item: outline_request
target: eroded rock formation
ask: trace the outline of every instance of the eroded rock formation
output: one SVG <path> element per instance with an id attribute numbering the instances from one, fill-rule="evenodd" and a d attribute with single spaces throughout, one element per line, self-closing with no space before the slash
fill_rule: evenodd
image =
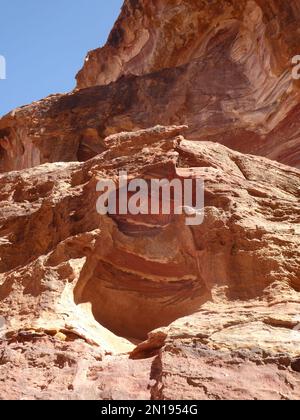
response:
<path id="1" fill-rule="evenodd" d="M 291 79 L 290 59 L 295 53 L 299 35 L 300 5 L 298 1 L 222 1 L 125 1 L 121 15 L 105 47 L 92 53 L 78 77 L 78 90 L 66 95 L 55 95 L 12 112 L 0 120 L 0 398 L 21 399 L 298 399 L 300 395 L 300 185 L 299 96 L 297 84 Z M 98 181 L 109 178 L 119 185 L 121 171 L 126 170 L 130 179 L 203 179 L 205 187 L 204 222 L 197 226 L 187 226 L 185 215 L 97 213 Z"/>
<path id="2" fill-rule="evenodd" d="M 96 398 L 101 398 L 101 385 L 107 376 L 93 374 L 106 369 L 128 371 L 128 380 L 145 397 L 150 382 L 152 398 L 233 397 L 234 389 L 227 393 L 228 383 L 209 380 L 208 389 L 214 388 L 205 394 L 202 381 L 203 369 L 210 359 L 218 360 L 232 378 L 244 369 L 261 376 L 264 392 L 248 390 L 250 376 L 240 384 L 241 389 L 247 389 L 246 397 L 297 397 L 291 390 L 298 376 L 290 367 L 299 355 L 300 334 L 294 331 L 300 306 L 299 224 L 300 220 L 299 190 L 300 172 L 265 159 L 242 155 L 215 143 L 189 141 L 177 134 L 182 129 L 157 127 L 143 132 L 123 134 L 107 138 L 104 143 L 109 149 L 86 163 L 65 163 L 49 164 L 32 169 L 1 175 L 1 313 L 5 318 L 6 339 L 2 344 L 3 352 L 0 370 L 7 394 L 25 398 L 55 397 L 60 391 L 62 397 L 77 397 L 72 380 L 76 380 L 81 350 L 88 354 L 82 386 Z M 103 178 L 117 179 L 120 168 L 126 169 L 132 178 L 167 177 L 203 177 L 205 181 L 205 221 L 201 226 L 187 227 L 183 216 L 174 216 L 167 221 L 164 216 L 123 217 L 121 221 L 113 215 L 101 216 L 96 212 L 96 183 Z M 132 352 L 132 359 L 145 359 L 140 380 L 133 377 L 134 364 L 118 354 Z M 66 383 L 56 379 L 51 387 L 46 385 L 46 377 L 54 375 L 58 368 L 67 369 Z M 28 370 L 23 380 L 29 387 L 9 385 L 11 380 L 25 364 Z M 186 380 L 175 370 L 181 357 L 191 359 L 184 372 Z M 39 370 L 38 385 L 29 384 L 32 370 Z M 164 372 L 174 362 L 172 386 Z M 275 377 L 272 386 L 262 379 L 272 373 Z M 198 374 L 191 379 L 190 363 L 195 364 Z M 131 398 L 124 389 L 118 396 Z M 128 228 L 133 222 L 135 227 L 134 235 Z M 157 376 L 151 379 L 152 364 Z M 18 349 L 22 349 L 22 359 L 17 357 Z M 145 343 L 139 344 L 155 328 Z"/>
<path id="3" fill-rule="evenodd" d="M 105 85 L 115 81 L 125 74 L 142 75 L 173 67 L 177 67 L 188 63 L 194 59 L 206 56 L 214 46 L 218 46 L 220 51 L 225 48 L 231 55 L 232 62 L 244 65 L 248 75 L 256 82 L 255 76 L 270 78 L 270 70 L 278 75 L 290 67 L 291 57 L 299 53 L 298 46 L 300 41 L 299 26 L 299 2 L 295 0 L 284 2 L 280 0 L 234 0 L 224 1 L 192 0 L 164 1 L 154 0 L 150 2 L 143 0 L 125 0 L 121 14 L 110 35 L 107 44 L 102 48 L 88 53 L 83 69 L 77 74 L 78 89 L 99 85 Z M 213 56 L 213 63 L 218 64 L 219 56 Z M 266 74 L 258 74 L 263 69 Z M 253 68 L 247 64 L 256 65 Z"/>
<path id="4" fill-rule="evenodd" d="M 77 159 L 86 160 L 102 151 L 101 143 L 108 134 L 145 128 L 156 125 L 187 124 L 189 139 L 215 141 L 241 152 L 264 156 L 300 168 L 299 134 L 300 108 L 299 83 L 292 78 L 292 59 L 297 53 L 299 43 L 300 5 L 299 0 L 288 2 L 282 0 L 258 1 L 249 0 L 215 1 L 141 1 L 126 1 L 119 19 L 105 47 L 89 54 L 86 64 L 78 76 L 78 87 L 81 91 L 66 95 L 51 97 L 27 107 L 17 110 L 0 120 L 0 171 L 19 170 L 47 162 L 66 161 Z"/>
<path id="5" fill-rule="evenodd" d="M 194 71 L 188 76 L 179 78 L 171 72 L 179 82 L 175 88 L 167 71 L 160 74 L 167 80 L 173 99 L 172 106 L 177 100 L 181 101 L 181 108 L 172 109 L 172 123 L 189 123 L 192 135 L 199 139 L 216 141 L 241 152 L 259 154 L 299 168 L 299 128 L 296 122 L 299 118 L 299 83 L 291 80 L 291 67 L 292 57 L 299 54 L 300 0 L 285 1 L 279 0 L 245 0 L 215 1 L 197 0 L 133 1 L 127 0 L 124 4 L 121 15 L 115 25 L 105 46 L 89 53 L 83 68 L 77 76 L 78 88 L 106 85 L 128 75 L 143 75 L 168 69 L 183 69 L 190 64 Z M 187 112 L 181 112 L 185 106 L 193 116 L 193 121 L 187 117 Z M 162 123 L 169 124 L 166 114 Z M 166 103 L 162 101 L 163 108 Z"/>

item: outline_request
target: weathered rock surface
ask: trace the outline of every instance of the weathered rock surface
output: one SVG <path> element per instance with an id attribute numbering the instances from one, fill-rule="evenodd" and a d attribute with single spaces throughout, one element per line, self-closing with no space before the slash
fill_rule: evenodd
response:
<path id="1" fill-rule="evenodd" d="M 189 127 L 187 133 L 189 139 L 218 142 L 240 152 L 264 156 L 295 167 L 300 167 L 300 101 L 299 82 L 292 78 L 292 58 L 299 53 L 300 0 L 287 1 L 281 0 L 249 0 L 213 1 L 195 0 L 131 1 L 127 0 L 105 47 L 90 53 L 84 66 L 78 77 L 78 91 L 68 95 L 52 96 L 34 104 L 14 111 L 0 120 L 0 171 L 20 170 L 49 162 L 81 160 L 85 161 L 103 151 L 102 141 L 110 134 L 147 128 L 156 125 L 185 124 Z"/>
<path id="2" fill-rule="evenodd" d="M 166 125 L 188 125 L 188 139 L 218 142 L 238 151 L 262 156 L 300 168 L 300 101 L 299 82 L 292 78 L 292 58 L 299 54 L 300 34 L 300 0 L 216 0 L 159 0 L 126 0 L 120 16 L 113 29 L 106 45 L 102 48 L 89 53 L 84 66 L 77 76 L 79 92 L 58 96 L 53 96 L 27 107 L 16 110 L 0 120 L 0 172 L 25 169 L 48 162 L 81 160 L 85 161 L 103 151 L 102 141 L 110 134 L 148 128 L 157 124 Z"/>
<path id="3" fill-rule="evenodd" d="M 80 340 L 62 341 L 60 337 L 51 337 L 47 333 L 39 332 L 19 331 L 0 344 L 0 379 L 1 399 L 49 400 L 146 400 L 151 398 L 150 388 L 156 382 L 148 377 L 154 359 L 148 359 L 137 361 L 129 360 L 127 356 L 118 356 L 104 355 L 100 350 Z"/>
<path id="4" fill-rule="evenodd" d="M 296 167 L 300 167 L 299 134 L 299 83 L 292 80 L 291 73 L 292 58 L 299 54 L 300 32 L 300 0 L 237 0 L 223 1 L 189 0 L 175 1 L 171 0 L 157 1 L 138 0 L 133 2 L 129 0 L 124 3 L 121 14 L 105 46 L 89 53 L 83 68 L 77 76 L 78 89 L 100 85 L 106 85 L 128 75 L 140 76 L 156 72 L 156 79 L 160 78 L 160 87 L 152 86 L 151 92 L 164 91 L 161 85 L 166 83 L 172 97 L 172 105 L 162 95 L 160 107 L 168 110 L 158 122 L 164 124 L 187 123 L 194 138 L 219 142 L 242 152 L 262 155 Z M 174 79 L 179 82 L 174 86 Z M 172 114 L 172 121 L 167 119 Z"/>
<path id="5" fill-rule="evenodd" d="M 0 399 L 163 399 L 300 399 L 300 95 L 298 82 L 292 79 L 291 58 L 299 52 L 300 0 L 232 0 L 228 1 L 184 0 L 126 0 L 119 18 L 104 48 L 91 52 L 77 78 L 78 88 L 70 94 L 52 96 L 14 111 L 0 119 Z M 110 179 L 120 188 L 120 171 L 126 170 L 130 179 L 204 180 L 205 190 L 204 222 L 200 225 L 187 226 L 185 214 L 154 214 L 125 215 L 120 211 L 104 215 L 97 213 L 98 181 Z"/>
<path id="6" fill-rule="evenodd" d="M 173 0 L 153 1 L 139 0 L 135 1 L 125 0 L 120 16 L 111 33 L 105 46 L 88 53 L 83 69 L 77 74 L 78 88 L 80 89 L 97 85 L 105 85 L 115 81 L 124 75 L 134 74 L 138 76 L 189 63 L 193 59 L 206 56 L 212 46 L 217 44 L 232 51 L 232 63 L 238 61 L 242 66 L 251 61 L 256 67 L 247 69 L 257 76 L 262 64 L 267 64 L 265 71 L 272 70 L 278 74 L 290 67 L 291 57 L 299 53 L 300 34 L 298 30 L 300 3 L 296 0 L 285 2 L 281 0 L 231 0 L 227 1 L 189 0 L 171 1 Z M 216 64 L 220 57 L 216 56 L 212 58 Z M 227 42 L 235 35 L 231 44 Z"/>
<path id="7" fill-rule="evenodd" d="M 300 208 L 299 197 L 300 171 L 262 158 L 240 154 L 215 143 L 188 141 L 180 134 L 186 127 L 156 127 L 145 131 L 113 135 L 104 140 L 103 145 L 107 150 L 87 162 L 46 164 L 32 169 L 4 174 L 0 177 L 1 214 L 0 269 L 0 315 L 6 320 L 2 330 L 0 365 L 0 393 L 3 398 L 33 398 L 160 399 L 299 398 L 300 333 L 297 329 L 300 304 Z M 205 216 L 203 225 L 191 227 L 186 225 L 184 215 L 100 216 L 96 210 L 98 180 L 109 178 L 118 182 L 119 171 L 126 169 L 131 178 L 203 178 L 205 182 Z"/>
<path id="8" fill-rule="evenodd" d="M 291 73 L 286 72 L 286 77 L 270 80 L 270 90 L 265 91 L 262 86 L 255 86 L 255 93 L 264 95 L 259 104 L 253 98 L 253 88 L 240 72 L 240 66 L 230 66 L 228 72 L 224 72 L 223 65 L 211 67 L 209 60 L 200 58 L 186 65 L 139 77 L 129 76 L 107 86 L 96 86 L 66 95 L 57 95 L 12 112 L 0 120 L 0 171 L 20 170 L 49 162 L 87 160 L 104 151 L 103 141 L 107 136 L 123 131 L 133 131 L 150 127 L 157 124 L 166 125 L 180 124 L 189 126 L 186 135 L 189 139 L 199 141 L 214 141 L 245 153 L 260 155 L 300 168 L 299 135 L 300 130 L 299 115 L 300 110 L 298 93 L 292 89 Z M 220 62 L 228 59 L 222 55 Z M 213 56 L 219 53 L 213 50 Z"/>

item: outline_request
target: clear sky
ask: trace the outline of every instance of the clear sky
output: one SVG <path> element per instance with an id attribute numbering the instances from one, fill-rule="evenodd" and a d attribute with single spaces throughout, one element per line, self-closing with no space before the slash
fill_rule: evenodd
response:
<path id="1" fill-rule="evenodd" d="M 6 61 L 6 80 L 0 80 L 0 116 L 14 108 L 42 98 L 53 93 L 66 92 L 72 90 L 75 85 L 75 75 L 82 66 L 87 52 L 104 44 L 122 6 L 123 0 L 0 0 L 1 10 L 0 39 L 0 56 L 4 56 Z"/>

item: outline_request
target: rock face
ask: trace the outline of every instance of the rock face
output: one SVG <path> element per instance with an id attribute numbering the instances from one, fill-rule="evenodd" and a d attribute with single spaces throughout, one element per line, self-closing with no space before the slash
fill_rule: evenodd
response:
<path id="1" fill-rule="evenodd" d="M 172 96 L 172 105 L 162 97 L 161 108 L 169 110 L 159 122 L 163 124 L 177 123 L 190 125 L 190 138 L 216 141 L 241 152 L 261 155 L 300 168 L 299 133 L 299 84 L 291 79 L 292 57 L 299 54 L 300 32 L 300 1 L 266 0 L 236 0 L 224 1 L 194 0 L 134 1 L 127 0 L 124 4 L 120 17 L 112 31 L 105 47 L 89 53 L 83 68 L 77 76 L 77 85 L 79 89 L 100 85 L 107 85 L 129 75 L 145 75 L 156 72 L 169 85 L 167 89 Z M 154 93 L 163 90 L 161 86 L 150 89 Z M 172 122 L 167 118 L 172 114 Z M 174 86 L 174 78 L 178 83 Z"/>
<path id="2" fill-rule="evenodd" d="M 300 377 L 291 367 L 299 356 L 300 333 L 292 329 L 298 325 L 300 278 L 299 228 L 300 216 L 299 192 L 300 172 L 265 159 L 240 154 L 217 144 L 189 141 L 179 135 L 182 127 L 157 128 L 112 136 L 104 140 L 108 150 L 84 163 L 65 163 L 49 164 L 28 170 L 3 174 L 0 179 L 1 191 L 1 271 L 0 284 L 1 314 L 5 319 L 0 372 L 5 396 L 28 398 L 77 398 L 79 386 L 85 390 L 83 394 L 101 399 L 106 393 L 116 398 L 132 398 L 131 390 L 142 398 L 218 398 L 299 397 L 296 384 Z M 205 217 L 203 225 L 190 228 L 181 215 L 170 217 L 145 215 L 135 220 L 132 216 L 99 215 L 96 210 L 97 197 L 96 184 L 102 178 L 118 179 L 119 169 L 126 169 L 132 178 L 201 177 L 205 182 Z M 106 378 L 126 372 L 118 392 L 115 388 L 115 381 Z M 14 380 L 26 365 L 26 374 L 21 383 L 15 384 Z M 252 379 L 258 375 L 261 387 L 253 389 Z M 81 374 L 81 355 L 83 351 L 87 355 Z M 236 382 L 236 377 L 249 371 L 242 381 Z M 120 355 L 129 352 L 134 362 Z M 38 370 L 36 382 L 32 383 L 32 374 Z M 213 373 L 207 374 L 213 360 Z M 133 222 L 136 230 L 129 230 Z"/>
<path id="3" fill-rule="evenodd" d="M 188 125 L 188 139 L 218 142 L 240 152 L 259 155 L 300 168 L 299 148 L 300 128 L 300 101 L 299 82 L 292 78 L 292 58 L 299 53 L 297 49 L 300 42 L 300 0 L 288 2 L 281 0 L 255 1 L 251 0 L 211 1 L 195 0 L 131 1 L 127 0 L 105 47 L 90 53 L 84 66 L 78 77 L 78 90 L 68 95 L 53 96 L 27 107 L 17 110 L 0 120 L 0 171 L 19 170 L 49 162 L 80 160 L 86 160 L 103 151 L 101 144 L 108 135 L 124 131 L 143 129 L 156 125 Z"/>
<path id="4" fill-rule="evenodd" d="M 159 71 L 165 68 L 177 67 L 188 63 L 196 58 L 205 57 L 213 46 L 219 45 L 219 51 L 223 48 L 231 52 L 232 64 L 237 62 L 244 66 L 251 61 L 257 68 L 248 68 L 248 73 L 252 72 L 253 80 L 258 74 L 264 64 L 270 66 L 276 75 L 290 67 L 291 57 L 299 53 L 300 34 L 298 30 L 300 3 L 296 0 L 292 0 L 288 3 L 280 0 L 231 0 L 227 1 L 189 0 L 171 1 L 125 0 L 121 13 L 109 37 L 107 44 L 102 48 L 88 53 L 83 69 L 77 74 L 78 88 L 80 89 L 97 85 L 105 85 L 115 81 L 125 74 L 141 75 Z M 270 77 L 269 68 L 265 68 L 265 76 Z M 214 56 L 213 60 L 216 65 L 220 57 Z"/>
<path id="5" fill-rule="evenodd" d="M 300 180 L 299 99 L 297 87 L 288 70 L 289 55 L 295 53 L 299 34 L 296 28 L 300 18 L 300 2 L 264 1 L 217 1 L 125 1 L 121 15 L 104 49 L 93 52 L 78 77 L 78 90 L 67 95 L 55 95 L 12 112 L 0 120 L 0 399 L 153 399 L 300 399 Z M 97 210 L 99 199 L 99 181 L 110 180 L 121 190 L 121 171 L 128 173 L 128 180 L 149 180 L 205 181 L 203 224 L 187 225 L 187 215 L 173 213 L 123 214 L 120 208 L 102 216 Z"/>

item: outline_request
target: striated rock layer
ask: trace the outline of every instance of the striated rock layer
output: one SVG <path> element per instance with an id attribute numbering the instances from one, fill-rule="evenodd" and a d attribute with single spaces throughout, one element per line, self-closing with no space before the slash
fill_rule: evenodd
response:
<path id="1" fill-rule="evenodd" d="M 299 85 L 292 77 L 291 61 L 299 46 L 300 1 L 266 0 L 213 1 L 199 0 L 127 0 L 105 47 L 90 53 L 77 79 L 77 90 L 65 95 L 55 95 L 16 110 L 0 119 L 0 399 L 153 399 L 300 399 L 300 114 Z M 97 212 L 99 181 L 110 180 L 122 191 L 120 171 L 126 171 L 131 180 L 204 180 L 204 219 L 201 225 L 188 225 L 184 213 L 123 215 L 118 200 L 117 211 L 102 215 Z"/>
<path id="2" fill-rule="evenodd" d="M 130 131 L 147 128 L 154 125 L 187 124 L 189 128 L 187 134 L 189 139 L 218 142 L 240 152 L 259 155 L 300 168 L 299 132 L 300 110 L 299 82 L 292 78 L 292 58 L 299 53 L 300 0 L 287 1 L 281 0 L 256 1 L 252 0 L 211 1 L 197 0 L 131 1 L 127 0 L 105 47 L 90 53 L 84 66 L 77 78 L 79 91 L 66 95 L 54 96 L 13 112 L 0 120 L 0 171 L 20 170 L 48 162 L 86 160 L 103 151 L 101 144 L 108 135 L 122 131 Z"/>
<path id="3" fill-rule="evenodd" d="M 173 99 L 171 107 L 172 123 L 189 123 L 191 134 L 198 139 L 216 141 L 242 152 L 262 155 L 296 167 L 300 167 L 299 134 L 299 84 L 291 78 L 292 57 L 299 54 L 300 34 L 300 0 L 232 0 L 228 1 L 188 0 L 175 1 L 171 0 L 133 1 L 127 0 L 105 46 L 89 53 L 83 68 L 76 77 L 78 89 L 100 85 L 107 85 L 129 75 L 140 76 L 155 72 L 168 82 Z M 178 79 L 176 72 L 169 70 L 175 68 L 182 69 L 190 65 L 193 71 Z M 174 102 L 181 102 L 180 109 L 174 109 Z M 171 106 L 162 99 L 161 107 Z M 175 88 L 172 81 L 174 77 L 179 81 Z M 162 123 L 169 124 L 166 114 Z"/>
<path id="4" fill-rule="evenodd" d="M 125 0 L 121 13 L 104 47 L 88 53 L 83 69 L 77 75 L 78 88 L 82 88 L 108 84 L 115 81 L 123 75 L 133 74 L 140 75 L 186 64 L 196 58 L 202 57 L 209 52 L 210 47 L 217 44 L 231 49 L 233 62 L 238 61 L 240 65 L 246 64 L 248 60 L 257 65 L 268 64 L 275 73 L 280 73 L 290 66 L 290 57 L 299 53 L 298 47 L 300 39 L 298 28 L 299 22 L 300 3 L 296 0 L 285 2 L 281 0 L 221 0 L 217 1 L 199 0 L 151 0 Z M 252 69 L 253 76 L 258 75 L 259 68 L 248 68 L 249 74 Z M 231 45 L 228 42 L 234 32 L 235 36 Z M 219 57 L 213 57 L 216 64 Z"/>
<path id="5" fill-rule="evenodd" d="M 157 127 L 143 131 L 109 136 L 103 143 L 109 149 L 87 162 L 46 164 L 33 169 L 1 175 L 0 314 L 6 319 L 2 331 L 0 374 L 0 393 L 2 397 L 23 398 L 162 399 L 299 398 L 300 333 L 297 329 L 300 306 L 300 212 L 299 195 L 300 171 L 259 157 L 244 155 L 213 143 L 189 141 L 179 134 L 185 127 Z M 205 182 L 205 216 L 203 225 L 187 227 L 184 215 L 162 216 L 142 215 L 138 216 L 98 215 L 96 183 L 104 177 L 118 182 L 119 170 L 127 170 L 130 178 L 203 178 Z"/>
<path id="6" fill-rule="evenodd" d="M 96 86 L 66 95 L 57 95 L 12 112 L 0 120 L 0 171 L 21 170 L 45 163 L 63 161 L 86 161 L 105 150 L 104 140 L 107 136 L 123 131 L 133 131 L 150 127 L 157 124 L 166 125 L 175 124 L 188 125 L 186 135 L 190 140 L 203 141 L 216 141 L 239 151 L 264 156 L 300 168 L 299 150 L 300 110 L 297 93 L 292 91 L 287 95 L 291 83 L 290 74 L 277 85 L 279 90 L 269 91 L 258 107 L 251 95 L 252 89 L 248 82 L 244 83 L 243 78 L 236 68 L 231 68 L 224 80 L 223 66 L 211 68 L 208 60 L 199 59 L 186 65 L 139 77 L 129 76 L 107 86 Z M 260 86 L 256 92 L 263 93 Z"/>

